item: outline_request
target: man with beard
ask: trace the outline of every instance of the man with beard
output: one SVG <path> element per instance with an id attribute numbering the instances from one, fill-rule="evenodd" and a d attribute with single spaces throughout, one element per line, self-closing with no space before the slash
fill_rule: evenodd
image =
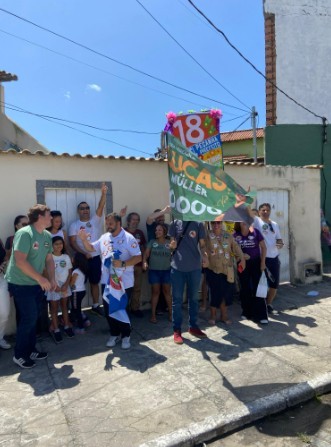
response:
<path id="1" fill-rule="evenodd" d="M 134 266 L 142 260 L 140 248 L 138 243 L 134 237 L 123 229 L 121 225 L 121 215 L 115 212 L 106 215 L 106 227 L 108 231 L 100 237 L 96 242 L 89 243 L 87 232 L 83 229 L 79 231 L 78 236 L 81 240 L 86 251 L 91 252 L 95 252 L 101 255 L 102 265 L 102 275 L 101 282 L 103 291 L 108 283 L 111 275 L 115 272 L 116 276 L 121 280 L 129 302 L 132 293 L 134 282 Z M 112 309 L 109 309 L 109 299 L 104 294 L 103 299 L 105 314 L 109 325 L 110 333 L 110 337 L 106 345 L 113 348 L 122 338 L 122 349 L 130 349 L 130 341 L 131 325 L 126 317 L 115 312 L 112 316 Z M 111 265 L 108 266 L 107 260 L 111 259 Z M 108 314 L 111 310 L 111 315 Z"/>

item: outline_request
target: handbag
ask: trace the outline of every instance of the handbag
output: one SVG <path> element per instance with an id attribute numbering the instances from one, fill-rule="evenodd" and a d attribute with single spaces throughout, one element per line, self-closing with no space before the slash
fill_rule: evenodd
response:
<path id="1" fill-rule="evenodd" d="M 265 272 L 263 271 L 261 275 L 259 283 L 257 289 L 256 293 L 256 297 L 265 298 L 266 298 L 268 290 L 268 286 L 267 279 Z"/>

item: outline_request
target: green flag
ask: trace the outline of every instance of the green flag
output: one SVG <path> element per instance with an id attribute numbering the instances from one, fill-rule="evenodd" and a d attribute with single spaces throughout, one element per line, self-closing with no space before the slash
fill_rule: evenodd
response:
<path id="1" fill-rule="evenodd" d="M 180 141 L 172 135 L 168 133 L 168 166 L 170 190 L 170 204 L 174 218 L 186 221 L 213 221 L 238 202 L 237 194 L 246 196 L 245 201 L 247 204 L 252 203 L 252 199 L 245 190 L 220 168 L 204 162 L 182 145 Z"/>

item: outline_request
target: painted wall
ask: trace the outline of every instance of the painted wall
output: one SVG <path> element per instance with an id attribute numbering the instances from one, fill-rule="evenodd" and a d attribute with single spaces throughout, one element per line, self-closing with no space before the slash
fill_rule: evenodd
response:
<path id="1" fill-rule="evenodd" d="M 247 154 L 248 157 L 254 157 L 253 148 L 253 144 L 252 140 L 241 140 L 243 141 L 225 142 L 222 144 L 223 150 L 223 156 L 231 156 Z M 260 137 L 257 141 L 257 157 L 264 157 L 264 139 Z"/>
<path id="2" fill-rule="evenodd" d="M 0 195 L 0 206 L 3 211 L 0 222 L 0 236 L 3 240 L 12 233 L 12 223 L 15 216 L 26 212 L 28 208 L 36 202 L 36 180 L 44 180 L 107 181 L 112 182 L 113 202 L 114 211 L 128 204 L 128 212 L 135 211 L 140 212 L 142 224 L 155 208 L 161 208 L 168 203 L 167 163 L 163 161 L 134 160 L 70 157 L 47 155 L 32 155 L 0 152 L 0 189 L 6 193 Z M 225 169 L 238 183 L 247 188 L 276 190 L 281 189 L 289 191 L 289 209 L 290 241 L 284 241 L 290 244 L 291 256 L 291 280 L 296 281 L 300 275 L 300 264 L 309 261 L 321 261 L 321 254 L 319 236 L 319 203 L 320 173 L 319 169 L 308 169 L 285 166 L 260 166 L 228 164 Z"/>
<path id="3" fill-rule="evenodd" d="M 31 155 L 0 152 L 0 184 L 6 194 L 0 194 L 0 205 L 2 209 L 7 211 L 2 213 L 0 221 L 0 236 L 2 240 L 12 233 L 12 226 L 13 218 L 18 214 L 24 214 L 30 206 L 36 203 L 36 180 L 91 181 L 107 181 L 112 182 L 113 201 L 113 209 L 119 211 L 124 205 L 128 205 L 128 212 L 137 210 L 141 215 L 141 220 L 145 221 L 147 216 L 155 209 L 164 207 L 168 202 L 168 189 L 166 163 L 161 162 L 131 160 L 86 158 L 45 155 Z"/>
<path id="4" fill-rule="evenodd" d="M 297 101 L 321 116 L 326 116 L 330 121 L 331 115 L 331 65 L 330 52 L 331 30 L 331 0 L 296 0 L 295 2 L 286 0 L 264 0 L 264 13 L 275 13 L 276 69 L 276 84 Z M 277 92 L 277 124 L 320 124 L 321 120 L 299 107 L 279 92 Z"/>
<path id="5" fill-rule="evenodd" d="M 298 168 L 290 166 L 248 166 L 244 167 L 232 166 L 226 166 L 226 172 L 235 178 L 242 186 L 246 188 L 250 185 L 252 190 L 277 190 L 277 189 L 289 191 L 289 239 L 283 242 L 290 245 L 290 274 L 291 282 L 299 282 L 302 275 L 301 268 L 304 263 L 313 262 L 321 262 L 320 231 L 320 216 L 319 212 L 320 206 L 319 196 L 320 188 L 320 171 L 317 169 Z"/>
<path id="6" fill-rule="evenodd" d="M 42 151 L 48 153 L 49 151 L 34 138 L 12 120 L 6 116 L 3 104 L 4 100 L 4 88 L 0 83 L 0 103 L 3 107 L 0 107 L 0 150 L 6 150 L 12 148 L 17 148 L 22 150 L 27 149 L 31 152 Z"/>
<path id="7" fill-rule="evenodd" d="M 274 165 L 284 165 L 301 166 L 315 164 L 323 164 L 324 166 L 321 177 L 321 204 L 325 209 L 325 215 L 328 221 L 331 222 L 331 145 L 330 137 L 331 133 L 331 126 L 327 126 L 327 140 L 323 147 L 323 129 L 321 125 L 278 125 L 276 126 L 269 126 L 265 128 L 266 156 L 266 163 Z"/>

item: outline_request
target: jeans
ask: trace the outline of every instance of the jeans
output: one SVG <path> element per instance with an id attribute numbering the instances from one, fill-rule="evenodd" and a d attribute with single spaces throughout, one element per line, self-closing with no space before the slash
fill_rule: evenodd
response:
<path id="1" fill-rule="evenodd" d="M 198 296 L 201 277 L 201 269 L 186 272 L 182 272 L 172 268 L 171 271 L 172 297 L 173 295 L 172 310 L 173 327 L 174 331 L 181 330 L 182 320 L 182 308 L 185 283 L 187 287 L 187 294 L 189 310 L 189 328 L 197 328 L 197 320 L 199 303 L 198 302 Z"/>
<path id="2" fill-rule="evenodd" d="M 15 355 L 17 359 L 22 358 L 27 361 L 30 357 L 31 353 L 36 351 L 36 324 L 41 311 L 43 297 L 44 293 L 39 285 L 28 286 L 18 285 L 8 283 L 8 289 L 10 293 L 14 298 L 15 305 L 19 315 L 16 338 Z"/>

